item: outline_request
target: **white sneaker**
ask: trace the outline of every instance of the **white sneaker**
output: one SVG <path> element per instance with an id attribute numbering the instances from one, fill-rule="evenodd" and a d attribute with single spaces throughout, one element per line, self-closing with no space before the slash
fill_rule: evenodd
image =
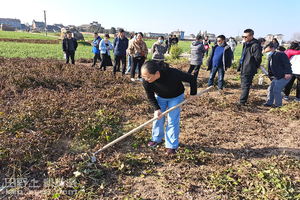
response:
<path id="1" fill-rule="evenodd" d="M 294 101 L 299 102 L 300 102 L 300 98 L 295 98 Z"/>
<path id="2" fill-rule="evenodd" d="M 129 79 L 134 82 L 136 80 L 133 78 Z"/>
<path id="3" fill-rule="evenodd" d="M 288 101 L 288 96 L 283 96 L 283 99 L 286 101 Z"/>
<path id="4" fill-rule="evenodd" d="M 143 79 L 141 78 L 139 78 L 139 81 L 143 81 Z"/>
<path id="5" fill-rule="evenodd" d="M 131 73 L 129 72 L 125 72 L 125 75 L 129 75 Z"/>

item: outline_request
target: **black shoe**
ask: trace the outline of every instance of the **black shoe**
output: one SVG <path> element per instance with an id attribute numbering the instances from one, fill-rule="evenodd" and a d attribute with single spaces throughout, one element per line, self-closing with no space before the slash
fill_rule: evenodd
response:
<path id="1" fill-rule="evenodd" d="M 120 72 L 120 69 L 117 69 L 116 72 Z"/>
<path id="2" fill-rule="evenodd" d="M 94 67 L 94 65 L 90 66 L 93 67 Z"/>
<path id="3" fill-rule="evenodd" d="M 270 107 L 274 106 L 266 103 L 265 103 L 263 104 L 262 105 L 262 106 L 266 107 Z"/>

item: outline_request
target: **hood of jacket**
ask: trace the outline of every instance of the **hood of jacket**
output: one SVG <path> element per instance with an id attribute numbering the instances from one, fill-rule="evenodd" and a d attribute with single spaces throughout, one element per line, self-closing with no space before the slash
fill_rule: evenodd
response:
<path id="1" fill-rule="evenodd" d="M 192 44 L 194 46 L 196 46 L 203 43 L 200 42 L 198 41 L 193 41 Z"/>
<path id="2" fill-rule="evenodd" d="M 153 44 L 160 45 L 161 45 L 165 47 L 166 45 L 163 43 L 159 43 L 159 41 L 158 41 Z"/>

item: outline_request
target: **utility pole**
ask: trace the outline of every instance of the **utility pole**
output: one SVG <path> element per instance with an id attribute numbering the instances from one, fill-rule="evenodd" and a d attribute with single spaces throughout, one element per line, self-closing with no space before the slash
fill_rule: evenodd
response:
<path id="1" fill-rule="evenodd" d="M 45 27 L 45 34 L 47 37 L 47 30 L 46 17 L 46 10 L 42 10 L 44 11 L 44 15 Z"/>

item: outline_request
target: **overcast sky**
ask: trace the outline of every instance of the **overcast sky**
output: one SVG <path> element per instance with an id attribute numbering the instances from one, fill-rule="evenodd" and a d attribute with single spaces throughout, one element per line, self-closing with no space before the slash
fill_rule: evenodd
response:
<path id="1" fill-rule="evenodd" d="M 37 21 L 44 21 L 44 15 L 43 10 L 47 10 L 47 24 L 60 23 L 67 25 L 78 25 L 91 23 L 93 21 L 97 21 L 104 27 L 108 29 L 112 27 L 122 27 L 129 31 L 168 33 L 178 29 L 185 31 L 185 35 L 194 34 L 206 30 L 217 35 L 223 34 L 227 37 L 232 36 L 242 35 L 244 29 L 251 28 L 255 31 L 255 38 L 264 37 L 268 34 L 284 34 L 284 40 L 290 40 L 293 34 L 300 31 L 299 20 L 300 0 L 288 0 L 284 1 L 274 0 L 216 0 L 212 1 L 208 0 L 204 1 L 200 0 L 175 0 L 169 1 L 153 0 L 149 1 L 141 0 L 133 0 L 129 1 L 113 0 L 109 1 L 99 0 L 82 1 L 82 0 L 22 0 L 6 0 L 1 3 L 0 18 L 16 18 L 21 20 L 21 23 L 27 23 L 31 24 L 33 19 Z"/>

